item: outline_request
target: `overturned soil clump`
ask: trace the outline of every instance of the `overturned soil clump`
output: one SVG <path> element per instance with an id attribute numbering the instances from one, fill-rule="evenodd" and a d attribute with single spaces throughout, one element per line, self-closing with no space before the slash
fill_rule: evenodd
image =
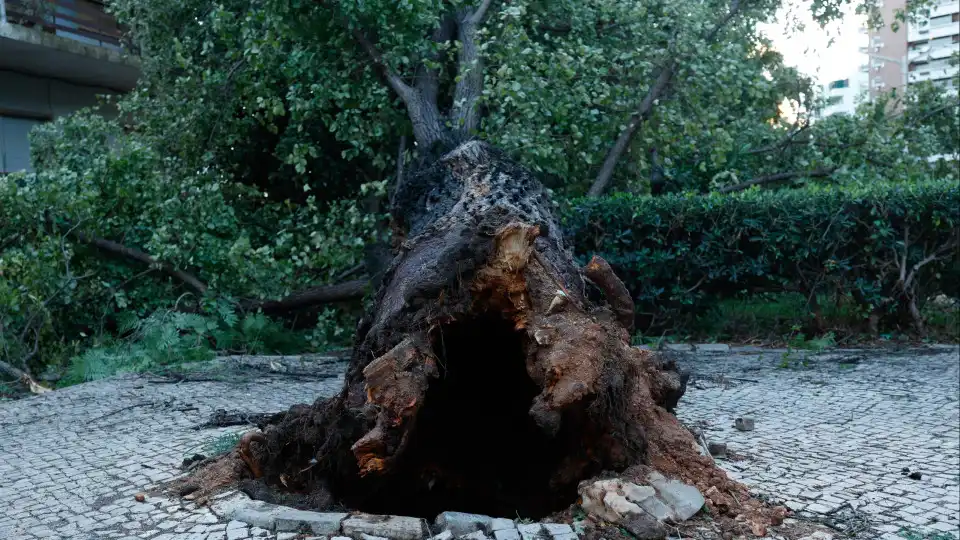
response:
<path id="1" fill-rule="evenodd" d="M 236 481 L 257 498 L 313 509 L 342 507 L 374 513 L 433 517 L 444 509 L 534 519 L 563 511 L 576 501 L 578 482 L 612 470 L 628 477 L 646 466 L 699 487 L 714 515 L 742 515 L 759 526 L 778 519 L 699 452 L 694 439 L 671 412 L 685 389 L 685 378 L 671 361 L 629 345 L 633 301 L 606 261 L 597 257 L 581 268 L 567 250 L 545 189 L 529 172 L 486 144 L 471 141 L 455 149 L 398 185 L 391 207 L 398 253 L 384 276 L 372 308 L 361 320 L 344 388 L 333 398 L 295 407 L 242 443 L 226 460 L 241 464 Z"/>

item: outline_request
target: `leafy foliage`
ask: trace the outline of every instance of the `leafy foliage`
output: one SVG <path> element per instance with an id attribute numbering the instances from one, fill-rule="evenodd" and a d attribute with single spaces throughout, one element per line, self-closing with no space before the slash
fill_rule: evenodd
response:
<path id="1" fill-rule="evenodd" d="M 307 287 L 335 283 L 365 267 L 365 246 L 388 240 L 382 207 L 397 164 L 399 142 L 413 131 L 401 99 L 384 84 L 384 68 L 412 86 L 435 74 L 439 107 L 476 107 L 482 118 L 470 136 L 486 139 L 541 173 L 559 196 L 582 195 L 600 163 L 667 63 L 679 63 L 667 97 L 660 99 L 616 169 L 613 188 L 634 194 L 581 203 L 591 216 L 646 231 L 640 221 L 685 216 L 705 225 L 718 218 L 689 201 L 738 201 L 673 195 L 655 203 L 641 194 L 723 190 L 750 178 L 781 172 L 831 169 L 828 181 L 837 185 L 898 182 L 928 186 L 930 177 L 951 177 L 950 164 L 929 162 L 928 156 L 957 153 L 956 109 L 931 87 L 864 108 L 857 116 L 789 125 L 778 112 L 784 99 L 815 109 L 810 82 L 791 70 L 756 29 L 780 8 L 780 0 L 723 1 L 527 0 L 494 3 L 476 35 L 478 62 L 455 70 L 465 44 L 456 35 L 440 36 L 443 23 L 475 4 L 467 1 L 239 2 L 114 0 L 109 3 L 141 54 L 143 73 L 134 92 L 36 129 L 31 136 L 35 173 L 0 177 L 0 354 L 3 360 L 36 373 L 47 367 L 69 370 L 69 381 L 205 357 L 215 350 L 320 349 L 347 344 L 357 307 L 331 306 L 283 323 L 243 311 L 244 300 L 278 298 Z M 730 291 L 712 285 L 679 296 L 661 274 L 689 237 L 663 232 L 662 240 L 681 244 L 628 254 L 629 243 L 589 242 L 597 231 L 571 217 L 575 237 L 588 249 L 619 253 L 643 306 L 669 316 L 706 303 L 707 289 L 724 299 Z M 697 245 L 716 247 L 714 272 L 729 262 L 736 281 L 769 263 L 762 257 L 748 264 L 727 252 L 718 236 Z M 483 77 L 477 103 L 456 103 L 456 86 L 473 70 Z M 837 17 L 851 0 L 818 0 L 810 6 L 820 23 Z M 781 204 L 804 211 L 801 194 L 744 195 L 771 208 Z M 133 249 L 154 261 L 147 264 L 94 247 L 93 236 Z M 890 309 L 889 290 L 864 286 L 870 304 Z M 410 145 L 402 155 L 408 164 L 429 157 L 426 149 Z M 624 201 L 635 201 L 650 216 L 625 218 Z M 362 34 L 383 54 L 380 63 L 357 41 Z M 729 25 L 719 25 L 734 5 L 741 6 Z M 203 286 L 187 283 L 174 272 L 188 272 Z M 877 1 L 864 0 L 861 11 L 876 13 Z M 809 206 L 830 197 L 814 189 Z M 782 222 L 754 215 L 776 231 Z M 813 214 L 803 226 L 825 223 Z"/>
<path id="2" fill-rule="evenodd" d="M 905 182 L 879 182 L 838 186 L 816 185 L 801 189 L 701 195 L 681 194 L 656 197 L 623 194 L 607 198 L 574 201 L 566 212 L 565 225 L 578 255 L 584 261 L 595 253 L 607 259 L 634 294 L 641 329 L 651 330 L 691 321 L 696 313 L 703 313 L 722 299 L 762 293 L 799 293 L 810 302 L 820 297 L 837 298 L 853 295 L 862 318 L 877 314 L 889 326 L 915 324 L 908 305 L 913 301 L 921 310 L 927 299 L 942 293 L 955 297 L 960 270 L 957 247 L 960 218 L 960 185 L 952 179 Z"/>

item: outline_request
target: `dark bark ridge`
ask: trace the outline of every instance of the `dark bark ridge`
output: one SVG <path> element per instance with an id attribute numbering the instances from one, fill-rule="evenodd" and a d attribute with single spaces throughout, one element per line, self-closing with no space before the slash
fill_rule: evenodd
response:
<path id="1" fill-rule="evenodd" d="M 302 494 L 304 507 L 337 503 L 372 512 L 430 516 L 443 509 L 541 517 L 573 503 L 578 482 L 604 470 L 621 470 L 647 460 L 648 452 L 694 454 L 692 438 L 679 443 L 651 432 L 685 433 L 668 411 L 682 394 L 685 381 L 674 368 L 629 345 L 629 334 L 621 322 L 631 300 L 624 287 L 601 258 L 581 270 L 565 248 L 545 190 L 529 172 L 482 142 L 467 142 L 408 179 L 395 196 L 394 217 L 406 238 L 386 273 L 372 308 L 359 323 L 354 351 L 343 390 L 337 397 L 292 409 L 278 424 L 264 426 L 263 444 L 254 451 L 262 477 L 247 489 L 261 498 L 266 490 Z"/>

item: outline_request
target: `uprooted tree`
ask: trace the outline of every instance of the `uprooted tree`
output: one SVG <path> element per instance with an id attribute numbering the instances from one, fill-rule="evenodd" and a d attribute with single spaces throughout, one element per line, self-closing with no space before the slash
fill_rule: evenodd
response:
<path id="1" fill-rule="evenodd" d="M 360 321 L 343 391 L 333 398 L 295 407 L 242 439 L 237 452 L 224 459 L 254 480 L 245 484 L 250 493 L 311 507 L 342 505 L 372 512 L 429 515 L 447 509 L 540 517 L 573 504 L 579 482 L 602 472 L 649 466 L 697 485 L 710 499 L 712 508 L 737 514 L 755 506 L 741 486 L 729 481 L 699 450 L 692 436 L 670 412 L 684 391 L 685 379 L 673 364 L 629 345 L 634 306 L 629 293 L 605 261 L 597 257 L 581 269 L 565 246 L 547 191 L 530 172 L 490 145 L 470 138 L 477 122 L 475 104 L 482 91 L 474 37 L 491 2 L 453 12 L 437 32 L 454 32 L 460 44 L 457 80 L 449 110 L 442 111 L 436 99 L 438 78 L 425 71 L 412 87 L 389 68 L 369 35 L 354 26 L 351 34 L 406 106 L 423 159 L 402 175 L 392 197 L 391 212 L 397 254 L 386 271 L 373 305 Z"/>

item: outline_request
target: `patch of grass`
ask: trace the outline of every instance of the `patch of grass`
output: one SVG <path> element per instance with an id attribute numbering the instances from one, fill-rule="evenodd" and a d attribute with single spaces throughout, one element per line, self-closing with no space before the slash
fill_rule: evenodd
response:
<path id="1" fill-rule="evenodd" d="M 208 457 L 213 457 L 228 453 L 240 442 L 241 435 L 237 433 L 226 433 L 207 443 L 203 446 L 204 454 Z"/>
<path id="2" fill-rule="evenodd" d="M 691 333 L 698 339 L 710 341 L 722 341 L 746 342 L 756 340 L 772 343 L 783 342 L 792 348 L 811 350 L 828 348 L 838 343 L 879 340 L 911 341 L 911 336 L 887 333 L 876 336 L 868 334 L 867 321 L 869 314 L 848 295 L 834 296 L 822 295 L 817 297 L 816 305 L 820 305 L 820 324 L 831 331 L 819 337 L 807 337 L 814 332 L 816 318 L 805 296 L 795 293 L 763 293 L 721 300 L 694 321 Z M 960 309 L 955 306 L 939 304 L 931 301 L 926 303 L 922 310 L 927 332 L 925 342 L 960 342 Z"/>
<path id="3" fill-rule="evenodd" d="M 913 529 L 905 528 L 901 528 L 897 534 L 900 537 L 909 540 L 955 540 L 955 536 L 944 532 L 938 532 L 924 533 Z"/>

